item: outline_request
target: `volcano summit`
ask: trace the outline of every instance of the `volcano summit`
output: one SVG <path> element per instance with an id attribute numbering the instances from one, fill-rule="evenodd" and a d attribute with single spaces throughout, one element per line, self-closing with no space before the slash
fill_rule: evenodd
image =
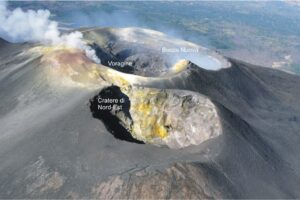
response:
<path id="1" fill-rule="evenodd" d="M 276 70 L 253 65 L 226 57 L 198 45 L 171 37 L 156 31 L 138 28 L 85 28 L 79 30 L 86 45 L 94 51 L 101 63 L 96 63 L 87 56 L 83 49 L 54 44 L 28 43 L 18 44 L 0 40 L 0 179 L 0 198 L 40 198 L 62 199 L 66 198 L 97 199 L 161 199 L 254 198 L 300 198 L 300 148 L 299 144 L 300 118 L 300 81 L 299 76 Z M 198 51 L 163 51 L 167 49 L 193 49 Z M 108 64 L 114 62 L 127 63 L 123 67 Z"/>

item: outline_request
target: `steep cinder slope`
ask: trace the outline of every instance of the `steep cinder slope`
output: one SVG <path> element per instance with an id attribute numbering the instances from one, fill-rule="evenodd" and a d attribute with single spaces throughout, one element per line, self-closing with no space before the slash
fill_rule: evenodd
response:
<path id="1" fill-rule="evenodd" d="M 174 188 L 174 197 L 183 198 L 187 195 L 180 192 L 171 180 L 176 176 L 180 176 L 182 180 L 182 185 L 187 188 L 187 194 L 191 192 L 198 197 L 208 196 L 225 197 L 232 195 L 230 185 L 224 187 L 217 184 L 216 180 L 209 178 L 204 182 L 199 180 L 202 184 L 192 189 L 187 185 L 191 185 L 176 167 L 170 175 L 166 170 L 176 163 L 183 163 L 183 173 L 188 173 L 193 161 L 201 161 L 206 162 L 207 158 L 199 154 L 207 155 L 211 153 L 205 145 L 176 150 L 144 144 L 133 143 L 116 139 L 106 128 L 104 124 L 97 119 L 93 118 L 90 108 L 89 102 L 105 85 L 89 88 L 64 79 L 63 70 L 55 73 L 57 68 L 50 66 L 43 62 L 44 57 L 34 51 L 28 46 L 10 44 L 0 47 L 2 57 L 1 64 L 0 95 L 1 93 L 0 110 L 0 193 L 0 198 L 95 198 L 105 196 L 112 199 L 115 186 L 111 186 L 112 193 L 106 190 L 99 193 L 99 185 L 105 185 L 111 178 L 120 175 L 128 186 L 121 191 L 139 197 L 132 190 L 131 184 L 137 184 L 137 180 L 130 181 L 130 173 L 146 169 L 145 176 L 138 179 L 144 182 L 143 187 L 152 188 L 153 182 L 158 173 L 166 173 L 166 186 L 162 192 L 162 196 L 167 197 Z M 144 194 L 141 187 L 137 192 L 142 195 L 156 198 L 156 192 Z M 195 173 L 204 176 L 202 170 L 195 169 Z M 161 190 L 159 181 L 156 189 Z M 221 172 L 220 177 L 227 180 Z"/>
<path id="2" fill-rule="evenodd" d="M 28 51 L 30 46 L 6 44 L 0 47 L 0 95 L 0 198 L 177 198 L 300 198 L 298 187 L 300 183 L 299 174 L 300 158 L 299 136 L 300 124 L 299 96 L 300 82 L 299 77 L 279 71 L 254 66 L 238 61 L 230 59 L 231 67 L 217 71 L 205 70 L 191 63 L 183 71 L 167 77 L 153 78 L 136 77 L 136 85 L 156 88 L 189 90 L 208 96 L 216 106 L 221 119 L 223 134 L 199 145 L 178 149 L 161 148 L 147 144 L 139 144 L 118 140 L 109 132 L 101 121 L 92 117 L 89 102 L 104 86 L 90 88 L 64 83 L 59 76 L 52 76 L 48 66 L 43 64 L 41 55 Z"/>
<path id="3" fill-rule="evenodd" d="M 215 104 L 218 108 L 222 119 L 224 138 L 221 152 L 215 160 L 222 169 L 223 173 L 228 177 L 242 197 L 257 198 L 299 198 L 299 193 L 297 189 L 299 182 L 299 155 L 300 149 L 299 145 L 300 117 L 300 93 L 299 89 L 300 85 L 300 80 L 298 76 L 279 71 L 252 65 L 232 59 L 228 59 L 232 63 L 232 67 L 218 71 L 210 71 L 202 69 L 191 63 L 187 69 L 174 77 L 163 80 L 157 80 L 153 79 L 151 83 L 145 83 L 146 87 L 173 88 L 195 91 L 208 96 Z"/>

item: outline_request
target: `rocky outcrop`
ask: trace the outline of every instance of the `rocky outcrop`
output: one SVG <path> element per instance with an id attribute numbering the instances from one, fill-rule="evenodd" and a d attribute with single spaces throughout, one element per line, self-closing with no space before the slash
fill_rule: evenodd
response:
<path id="1" fill-rule="evenodd" d="M 218 178 L 228 185 L 222 185 L 209 175 L 212 169 L 209 166 L 193 164 L 183 163 L 181 164 L 175 164 L 165 169 L 151 169 L 151 167 L 142 169 L 137 169 L 124 174 L 117 175 L 109 177 L 106 181 L 100 183 L 92 188 L 92 198 L 99 199 L 211 199 L 230 198 L 233 191 L 230 182 L 224 177 L 215 174 L 215 177 L 219 176 Z"/>
<path id="2" fill-rule="evenodd" d="M 116 111 L 111 109 L 112 114 L 118 117 L 122 124 L 131 134 L 136 139 L 143 142 L 159 146 L 166 146 L 170 148 L 181 148 L 193 145 L 197 145 L 209 139 L 217 137 L 221 134 L 221 124 L 215 107 L 211 101 L 206 97 L 198 93 L 176 90 L 164 90 L 152 88 L 139 87 L 135 87 L 134 84 L 139 83 L 138 79 L 132 82 L 132 78 L 127 74 L 121 73 L 101 65 L 97 65 L 88 60 L 85 55 L 76 50 L 57 47 L 38 47 L 31 50 L 33 52 L 40 52 L 43 54 L 42 63 L 48 67 L 50 73 L 64 81 L 63 84 L 92 88 L 105 88 L 110 85 L 114 85 L 120 88 L 123 93 L 128 96 L 130 103 L 130 110 L 120 110 Z M 178 74 L 187 67 L 188 63 L 185 61 L 180 61 L 170 69 L 174 74 L 175 70 Z M 148 78 L 138 76 L 147 82 Z M 127 112 L 130 114 L 123 114 Z"/>
<path id="3" fill-rule="evenodd" d="M 147 198 L 151 199 L 168 198 L 187 198 L 286 199 L 299 198 L 300 172 L 299 120 L 300 116 L 300 80 L 298 76 L 257 66 L 228 58 L 231 67 L 215 71 L 204 69 L 192 62 L 185 62 L 171 67 L 169 73 L 162 77 L 144 77 L 123 73 L 103 65 L 97 65 L 85 57 L 84 53 L 74 49 L 41 46 L 32 49 L 36 44 L 27 45 L 9 44 L 0 48 L 0 133 L 0 199 L 22 199 L 26 198 L 49 199 L 73 198 L 78 199 L 108 198 Z M 113 85 L 120 94 L 120 98 L 125 96 L 128 105 L 126 113 L 115 110 L 109 111 L 119 124 L 120 129 L 128 131 L 129 135 L 142 138 L 147 132 L 146 144 L 120 139 L 116 139 L 104 121 L 100 121 L 97 113 L 91 113 L 90 101 Z M 144 46 L 154 46 L 159 33 L 146 31 L 130 31 L 128 42 L 140 34 L 137 39 L 149 37 Z M 105 30 L 90 30 L 89 36 L 93 35 L 96 42 L 100 46 Z M 179 149 L 171 149 L 194 143 L 195 135 L 200 137 L 201 144 Z M 167 138 L 176 135 L 175 128 L 183 134 L 169 142 Z M 127 32 L 115 30 L 115 35 L 110 30 L 108 36 L 116 36 Z M 163 145 L 170 145 L 171 148 L 160 148 L 150 144 Z M 221 135 L 205 140 L 218 132 L 221 127 Z M 192 125 L 198 128 L 192 136 Z M 181 144 L 177 141 L 187 140 Z"/>
<path id="4" fill-rule="evenodd" d="M 167 146 L 171 148 L 180 148 L 192 145 L 197 145 L 209 139 L 216 137 L 221 134 L 221 127 L 219 118 L 215 107 L 210 100 L 206 97 L 195 93 L 182 91 L 170 90 L 164 90 L 145 88 L 136 88 L 135 87 L 123 90 L 128 96 L 131 102 L 130 113 L 130 120 L 123 117 L 127 115 L 119 115 L 124 124 L 136 139 L 152 144 L 160 146 Z"/>

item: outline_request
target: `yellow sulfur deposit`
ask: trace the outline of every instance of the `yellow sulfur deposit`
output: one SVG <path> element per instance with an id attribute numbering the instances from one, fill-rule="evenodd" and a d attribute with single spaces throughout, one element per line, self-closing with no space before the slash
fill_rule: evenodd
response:
<path id="1" fill-rule="evenodd" d="M 188 65 L 188 61 L 184 59 L 183 59 L 179 61 L 172 66 L 172 71 L 176 73 L 183 71 Z"/>
<path id="2" fill-rule="evenodd" d="M 155 136 L 159 136 L 161 138 L 165 138 L 167 135 L 168 137 L 168 135 L 167 131 L 165 127 L 161 125 L 155 124 L 154 129 Z"/>
<path id="3" fill-rule="evenodd" d="M 39 53 L 45 56 L 46 55 L 52 53 L 56 51 L 76 51 L 76 49 L 67 47 L 65 46 L 59 45 L 55 45 L 57 46 L 39 46 L 31 48 L 30 51 L 34 53 Z"/>
<path id="4" fill-rule="evenodd" d="M 123 91 L 126 95 L 128 95 L 131 101 L 131 105 L 130 112 L 132 118 L 133 124 L 131 131 L 134 137 L 138 139 L 149 143 L 153 143 L 153 139 L 159 138 L 162 139 L 166 138 L 169 134 L 165 126 L 164 113 L 162 112 L 166 96 L 161 95 L 160 90 L 156 89 L 142 88 L 132 88 L 131 90 Z"/>
<path id="5" fill-rule="evenodd" d="M 55 79 L 65 79 L 85 87 L 93 85 L 101 88 L 101 86 L 114 85 L 120 87 L 122 92 L 128 96 L 131 102 L 130 114 L 131 114 L 133 125 L 129 128 L 133 136 L 138 139 L 151 143 L 153 139 L 158 138 L 162 139 L 168 136 L 168 132 L 164 125 L 163 112 L 160 112 L 164 104 L 163 104 L 165 97 L 161 95 L 159 90 L 154 89 L 136 88 L 132 88 L 130 83 L 126 80 L 127 76 L 119 72 L 101 65 L 97 65 L 89 60 L 82 51 L 61 46 L 50 46 L 48 47 L 36 47 L 30 50 L 41 54 L 43 63 L 50 67 L 51 72 L 54 76 Z"/>
<path id="6" fill-rule="evenodd" d="M 151 88 L 140 88 L 133 85 L 142 77 L 138 77 L 120 72 L 100 64 L 96 64 L 89 59 L 81 50 L 69 48 L 62 46 L 44 46 L 32 48 L 31 51 L 41 56 L 41 61 L 47 72 L 48 80 L 53 80 L 53 83 L 62 86 L 81 87 L 99 90 L 108 86 L 115 85 L 119 87 L 122 93 L 128 96 L 130 103 L 129 111 L 130 117 L 121 112 L 115 113 L 134 138 L 144 142 L 161 146 L 166 145 L 172 148 L 179 148 L 193 144 L 197 144 L 207 139 L 220 133 L 220 128 L 217 114 L 213 106 L 208 100 L 203 97 L 197 97 L 198 100 L 192 100 L 191 95 L 185 96 L 179 96 L 169 91 Z M 187 60 L 179 60 L 171 69 L 171 73 L 178 73 L 186 69 L 189 64 Z M 185 124 L 183 120 L 188 119 L 193 123 L 189 124 Z M 195 116 L 203 116 L 197 120 Z M 182 136 L 178 137 L 179 132 Z"/>
<path id="7" fill-rule="evenodd" d="M 101 70 L 101 66 L 94 63 L 88 58 L 86 56 L 84 52 L 80 50 L 72 48 L 68 48 L 64 46 L 39 46 L 31 49 L 30 51 L 37 53 L 42 55 L 41 61 L 48 71 L 47 74 L 50 75 L 54 75 L 51 77 L 55 82 L 59 81 L 65 85 L 72 86 L 78 86 L 90 88 L 98 88 L 102 86 L 106 86 L 109 84 L 103 80 L 104 74 L 105 70 Z"/>

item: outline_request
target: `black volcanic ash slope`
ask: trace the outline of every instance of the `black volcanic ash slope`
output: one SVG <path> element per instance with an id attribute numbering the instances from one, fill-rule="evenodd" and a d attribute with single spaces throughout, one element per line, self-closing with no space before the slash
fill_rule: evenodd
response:
<path id="1" fill-rule="evenodd" d="M 167 198 L 181 199 L 222 198 L 300 198 L 300 148 L 299 143 L 300 121 L 300 80 L 298 76 L 275 70 L 254 66 L 230 58 L 231 67 L 217 71 L 209 71 L 192 64 L 185 70 L 170 78 L 155 79 L 139 84 L 148 87 L 191 90 L 205 95 L 211 99 L 217 107 L 222 120 L 223 134 L 200 145 L 177 150 L 133 143 L 115 139 L 107 130 L 104 124 L 91 116 L 88 100 L 97 94 L 98 90 L 88 90 L 84 88 L 56 88 L 47 83 L 47 75 L 40 64 L 40 58 L 30 54 L 18 54 L 28 47 L 21 45 L 4 44 L 0 48 L 0 97 L 0 198 L 5 199 L 28 198 L 61 198 L 102 198 L 109 199 L 146 198 L 150 199 Z"/>
<path id="2" fill-rule="evenodd" d="M 167 79 L 144 84 L 145 86 L 172 89 L 182 89 L 195 91 L 208 96 L 215 104 L 219 108 L 219 112 L 222 118 L 223 130 L 225 137 L 222 152 L 219 156 L 218 161 L 223 171 L 235 186 L 241 197 L 260 198 L 274 198 L 278 195 L 282 198 L 297 198 L 299 195 L 297 188 L 300 183 L 299 175 L 300 157 L 299 135 L 300 127 L 299 121 L 300 117 L 300 80 L 299 76 L 294 75 L 272 69 L 255 66 L 233 59 L 229 59 L 232 64 L 232 68 L 224 69 L 217 71 L 209 71 L 201 68 L 191 63 L 187 71 L 185 71 L 171 79 Z"/>

